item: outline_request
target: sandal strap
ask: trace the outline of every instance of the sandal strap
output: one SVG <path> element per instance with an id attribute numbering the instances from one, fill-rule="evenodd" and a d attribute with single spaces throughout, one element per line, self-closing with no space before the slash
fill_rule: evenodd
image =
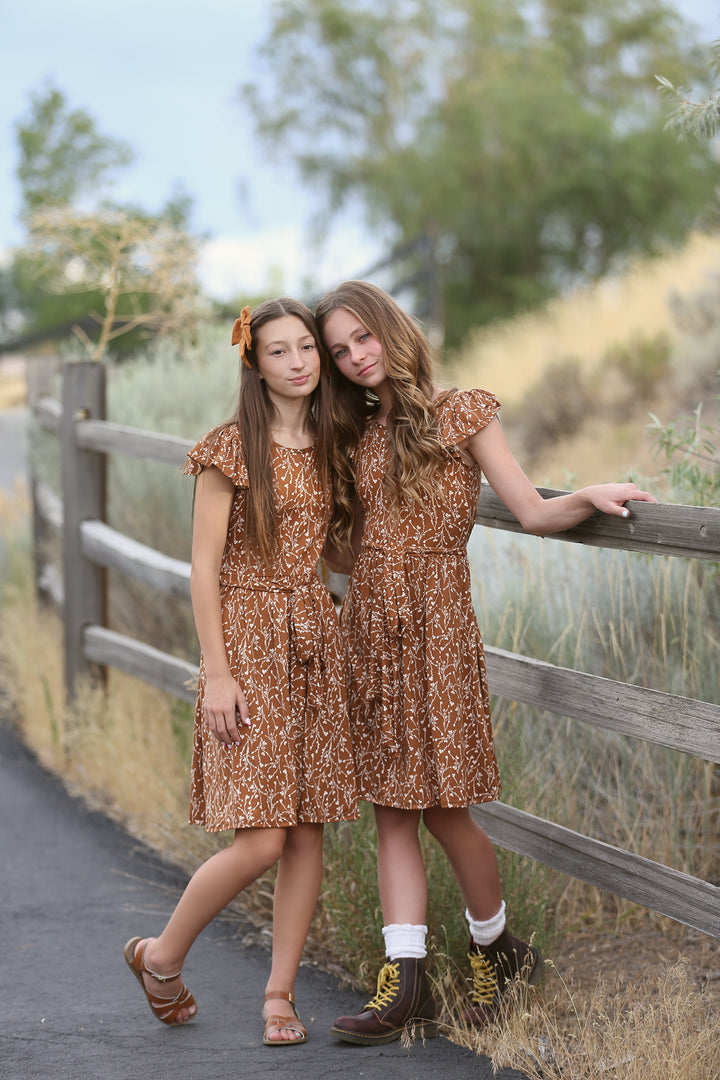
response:
<path id="1" fill-rule="evenodd" d="M 146 941 L 141 954 L 140 961 L 140 969 L 142 973 L 148 974 L 159 982 L 164 983 L 178 977 L 182 974 L 182 969 L 176 973 L 165 975 L 160 974 L 152 970 L 145 961 L 145 953 L 148 941 Z"/>
<path id="2" fill-rule="evenodd" d="M 264 996 L 263 1004 L 270 999 L 275 999 L 286 1000 L 294 1006 L 295 1001 L 294 992 L 282 991 L 267 991 Z"/>
<path id="3" fill-rule="evenodd" d="M 167 1021 L 175 1018 L 181 1009 L 191 1006 L 194 1002 L 192 995 L 184 984 L 179 993 L 172 998 L 163 998 L 148 992 L 147 996 L 149 1004 L 158 1017 Z"/>
<path id="4" fill-rule="evenodd" d="M 279 1031 L 285 1029 L 289 1030 L 303 1037 L 307 1037 L 307 1031 L 304 1024 L 297 1018 L 274 1015 L 270 1015 L 265 1021 L 264 1035 L 267 1036 L 273 1032 Z"/>

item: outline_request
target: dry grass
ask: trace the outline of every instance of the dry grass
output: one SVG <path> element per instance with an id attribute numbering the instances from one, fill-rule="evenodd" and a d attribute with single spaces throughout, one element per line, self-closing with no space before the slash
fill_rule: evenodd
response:
<path id="1" fill-rule="evenodd" d="M 717 1012 L 718 996 L 699 980 L 687 958 L 645 975 L 638 982 L 628 983 L 621 973 L 603 978 L 590 988 L 566 981 L 553 965 L 549 965 L 544 988 L 537 993 L 517 985 L 510 990 L 508 1003 L 497 1023 L 477 1033 L 461 1023 L 451 1027 L 453 1040 L 491 1058 L 494 1068 L 514 1067 L 532 1080 L 596 1080 L 607 1076 L 609 1080 L 716 1080 L 720 1072 L 720 1018 Z"/>
<path id="2" fill-rule="evenodd" d="M 665 423 L 717 392 L 718 327 L 720 316 L 716 268 L 720 259 L 720 238 L 697 234 L 691 237 L 683 249 L 668 253 L 667 257 L 635 262 L 625 273 L 553 301 L 537 311 L 478 330 L 452 360 L 447 374 L 451 383 L 463 387 L 481 385 L 493 391 L 504 405 L 503 417 L 515 455 L 536 484 L 570 488 L 594 482 L 641 477 L 656 478 L 662 466 L 646 433 L 651 411 Z M 525 444 L 523 423 L 553 411 L 553 376 L 561 378 L 563 369 L 571 370 L 587 398 L 577 430 L 553 432 L 547 446 L 537 449 Z M 650 342 L 664 342 L 668 352 L 668 368 L 641 388 L 616 363 L 619 351 L 642 352 Z"/>
<path id="3" fill-rule="evenodd" d="M 26 403 L 27 397 L 27 389 L 25 375 L 24 362 L 13 358 L 0 360 L 0 410 L 15 408 Z"/>
<path id="4" fill-rule="evenodd" d="M 112 671 L 107 692 L 100 687 L 83 684 L 71 707 L 64 700 L 62 660 L 62 625 L 54 615 L 36 606 L 32 597 L 17 595 L 5 602 L 0 633 L 8 687 L 14 702 L 17 730 L 45 768 L 61 776 L 73 794 L 81 794 L 93 807 L 110 813 L 133 834 L 157 849 L 169 848 L 169 856 L 175 859 L 183 847 L 176 824 L 186 815 L 186 766 L 178 754 L 169 699 L 145 684 Z"/>
<path id="5" fill-rule="evenodd" d="M 515 1068 L 532 1080 L 598 1080 L 607 1076 L 609 1080 L 716 1080 L 720 1073 L 720 947 L 717 942 L 658 917 L 648 917 L 631 936 L 594 933 L 566 941 L 561 951 L 545 963 L 543 982 L 531 989 L 518 982 L 509 991 L 496 1023 L 477 1031 L 461 1019 L 465 1000 L 465 981 L 450 962 L 434 988 L 441 1003 L 444 1031 L 453 1041 L 491 1058 L 494 1068 Z"/>
<path id="6" fill-rule="evenodd" d="M 720 239 L 695 233 L 682 250 L 669 252 L 666 257 L 635 262 L 626 273 L 607 279 L 592 287 L 552 301 L 538 311 L 477 331 L 456 358 L 454 366 L 455 377 L 462 386 L 484 385 L 493 390 L 502 402 L 512 407 L 549 366 L 567 357 L 576 358 L 582 367 L 591 371 L 613 346 L 647 336 L 665 333 L 672 341 L 680 337 L 673 301 L 680 296 L 691 296 L 706 287 L 715 274 L 720 257 Z"/>

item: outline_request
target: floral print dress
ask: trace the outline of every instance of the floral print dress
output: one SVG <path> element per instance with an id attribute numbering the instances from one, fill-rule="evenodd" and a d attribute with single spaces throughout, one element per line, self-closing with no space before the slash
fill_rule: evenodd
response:
<path id="1" fill-rule="evenodd" d="M 195 720 L 191 779 L 190 822 L 214 831 L 251 827 L 281 827 L 356 818 L 358 811 L 343 669 L 342 643 L 333 600 L 316 573 L 325 538 L 329 514 L 328 501 L 320 482 L 313 448 L 298 449 L 272 444 L 273 479 L 278 520 L 278 554 L 270 568 L 248 551 L 244 542 L 245 498 L 249 481 L 240 436 L 235 424 L 209 433 L 189 452 L 185 472 L 194 475 L 214 465 L 236 484 L 220 575 L 223 632 L 231 671 L 247 698 L 251 727 L 241 726 L 241 742 L 228 749 L 204 726 L 202 713 L 206 676 L 201 658 Z"/>
<path id="2" fill-rule="evenodd" d="M 341 613 L 341 623 L 348 647 L 350 706 L 354 750 L 361 797 L 374 803 L 398 808 L 461 807 L 498 798 L 501 789 L 493 743 L 484 653 L 472 603 L 470 575 L 466 549 L 475 518 L 481 482 L 481 469 L 468 461 L 456 446 L 490 422 L 501 407 L 492 394 L 481 390 L 453 391 L 438 406 L 438 434 L 447 458 L 441 497 L 429 505 L 406 503 L 394 511 L 382 482 L 388 459 L 388 429 L 375 420 L 364 433 L 354 455 L 356 491 L 364 516 L 363 542 L 352 573 Z"/>

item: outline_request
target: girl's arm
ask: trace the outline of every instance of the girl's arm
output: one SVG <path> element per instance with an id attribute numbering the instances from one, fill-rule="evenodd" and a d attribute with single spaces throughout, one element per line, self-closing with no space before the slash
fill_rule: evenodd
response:
<path id="1" fill-rule="evenodd" d="M 597 510 L 617 516 L 629 516 L 623 504 L 630 500 L 654 502 L 658 501 L 650 493 L 641 490 L 633 483 L 620 483 L 593 485 L 565 495 L 547 499 L 542 498 L 522 470 L 511 452 L 499 420 L 495 418 L 460 447 L 469 453 L 480 466 L 490 485 L 506 506 L 515 516 L 526 531 L 538 535 L 546 535 L 566 530 L 587 519 Z"/>
<path id="2" fill-rule="evenodd" d="M 231 674 L 223 635 L 219 575 L 226 541 L 235 486 L 218 468 L 211 466 L 201 472 L 196 482 L 191 571 L 191 594 L 194 619 L 205 665 L 206 681 L 203 710 L 204 720 L 210 730 L 224 743 L 238 742 L 240 738 L 237 723 L 237 713 L 244 725 L 249 725 L 247 704 L 242 690 Z"/>

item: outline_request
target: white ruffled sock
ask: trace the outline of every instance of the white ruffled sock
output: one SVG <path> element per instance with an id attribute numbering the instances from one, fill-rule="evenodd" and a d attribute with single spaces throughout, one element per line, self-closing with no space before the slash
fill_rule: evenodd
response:
<path id="1" fill-rule="evenodd" d="M 497 914 L 488 921 L 474 920 L 467 908 L 465 914 L 470 930 L 471 937 L 476 944 L 487 946 L 497 939 L 504 929 L 506 924 L 505 911 L 505 903 L 503 900 Z"/>
<path id="2" fill-rule="evenodd" d="M 382 928 L 385 944 L 385 951 L 389 960 L 393 961 L 401 957 L 422 958 L 426 956 L 426 941 L 427 929 L 426 925 L 400 924 L 390 924 Z"/>

